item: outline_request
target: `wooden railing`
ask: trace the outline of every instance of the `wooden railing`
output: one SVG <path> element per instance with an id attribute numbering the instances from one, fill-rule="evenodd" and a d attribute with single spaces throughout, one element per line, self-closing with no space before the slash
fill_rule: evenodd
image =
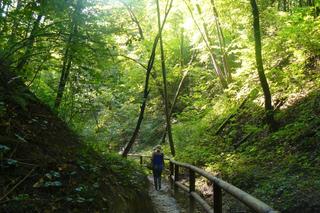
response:
<path id="1" fill-rule="evenodd" d="M 222 213 L 222 190 L 228 193 L 251 209 L 256 212 L 261 213 L 279 213 L 279 211 L 276 211 L 266 204 L 249 194 L 236 187 L 231 184 L 226 182 L 219 178 L 199 168 L 192 165 L 186 163 L 182 163 L 168 158 L 164 158 L 169 161 L 170 177 L 176 186 L 187 192 L 209 213 Z M 196 173 L 205 178 L 209 180 L 213 185 L 213 208 L 197 193 L 195 189 L 196 177 Z M 179 168 L 182 167 L 189 170 L 189 187 L 179 182 L 179 175 L 180 177 Z M 143 158 L 152 158 L 148 156 L 132 154 L 128 156 L 139 157 L 140 164 L 143 164 Z"/>

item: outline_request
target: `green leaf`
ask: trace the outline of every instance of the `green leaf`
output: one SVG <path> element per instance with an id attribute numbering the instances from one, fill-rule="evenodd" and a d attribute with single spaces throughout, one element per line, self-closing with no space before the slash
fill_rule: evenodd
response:
<path id="1" fill-rule="evenodd" d="M 0 153 L 4 153 L 10 150 L 10 148 L 8 146 L 0 144 Z"/>
<path id="2" fill-rule="evenodd" d="M 7 161 L 6 161 L 9 166 L 16 166 L 18 162 L 17 160 L 11 159 L 7 159 Z"/>
<path id="3" fill-rule="evenodd" d="M 55 181 L 51 182 L 52 181 L 48 181 L 44 182 L 44 185 L 42 186 L 47 187 L 61 187 L 62 185 L 63 184 L 59 181 Z"/>

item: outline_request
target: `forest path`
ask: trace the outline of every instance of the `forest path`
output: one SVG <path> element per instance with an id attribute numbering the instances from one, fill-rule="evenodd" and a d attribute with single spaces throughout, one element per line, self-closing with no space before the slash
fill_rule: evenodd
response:
<path id="1" fill-rule="evenodd" d="M 148 179 L 150 183 L 149 188 L 149 194 L 153 204 L 156 213 L 195 213 L 200 212 L 190 207 L 189 198 L 188 194 L 185 193 L 177 189 L 176 190 L 172 188 L 168 180 L 164 178 L 162 180 L 162 187 L 160 191 L 156 191 L 154 187 L 153 180 L 153 176 L 149 174 Z"/>
<path id="2" fill-rule="evenodd" d="M 177 213 L 182 212 L 180 207 L 177 202 L 175 198 L 171 196 L 171 190 L 170 183 L 163 179 L 162 182 L 162 188 L 160 191 L 156 191 L 154 187 L 153 180 L 153 176 L 149 174 L 148 179 L 150 183 L 149 188 L 149 194 L 151 198 L 156 213 L 169 213 L 167 212 L 173 213 Z"/>

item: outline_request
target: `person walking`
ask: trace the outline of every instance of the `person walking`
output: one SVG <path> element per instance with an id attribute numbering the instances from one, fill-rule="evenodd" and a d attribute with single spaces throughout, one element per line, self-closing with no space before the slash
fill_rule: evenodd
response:
<path id="1" fill-rule="evenodd" d="M 164 167 L 164 155 L 161 150 L 161 146 L 159 145 L 155 147 L 152 156 L 152 165 L 154 181 L 155 189 L 159 191 L 161 188 L 161 177 L 162 171 Z"/>

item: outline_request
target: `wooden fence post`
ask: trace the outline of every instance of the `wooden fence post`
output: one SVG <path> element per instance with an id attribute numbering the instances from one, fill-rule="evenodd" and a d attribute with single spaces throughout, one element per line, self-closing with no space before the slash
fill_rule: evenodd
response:
<path id="1" fill-rule="evenodd" d="M 214 213 L 222 213 L 222 192 L 221 188 L 218 184 L 214 183 L 213 184 L 213 189 L 214 195 L 213 193 L 214 203 Z"/>
<path id="2" fill-rule="evenodd" d="M 176 163 L 174 167 L 175 168 L 174 181 L 179 181 L 179 167 Z"/>
<path id="3" fill-rule="evenodd" d="M 195 172 L 191 169 L 189 169 L 189 192 L 191 192 L 195 191 Z"/>
<path id="4" fill-rule="evenodd" d="M 174 172 L 174 164 L 170 161 L 169 165 L 170 173 L 170 178 L 173 176 Z"/>

